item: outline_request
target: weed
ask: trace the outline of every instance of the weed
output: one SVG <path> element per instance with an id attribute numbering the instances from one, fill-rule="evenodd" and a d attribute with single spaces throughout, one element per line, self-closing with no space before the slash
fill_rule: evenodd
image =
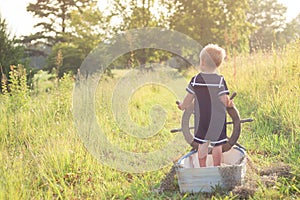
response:
<path id="1" fill-rule="evenodd" d="M 7 81 L 2 79 L 2 92 L 0 100 L 0 199 L 179 199 L 237 199 L 241 198 L 264 199 L 296 199 L 300 197 L 299 161 L 300 155 L 299 137 L 300 127 L 300 92 L 299 41 L 280 52 L 274 52 L 270 54 L 259 52 L 249 55 L 237 55 L 234 61 L 229 60 L 220 70 L 225 77 L 231 91 L 236 91 L 238 95 L 235 99 L 235 104 L 240 112 L 241 117 L 251 117 L 256 120 L 250 124 L 243 124 L 241 136 L 238 142 L 245 146 L 251 158 L 255 170 L 248 169 L 249 184 L 233 191 L 221 191 L 217 187 L 214 194 L 182 194 L 176 189 L 159 193 L 152 192 L 160 184 L 171 165 L 156 171 L 138 174 L 120 172 L 100 163 L 88 152 L 79 137 L 74 127 L 71 102 L 72 102 L 73 80 L 72 75 L 66 75 L 58 82 L 46 82 L 51 90 L 47 92 L 42 92 L 44 87 L 40 82 L 36 93 L 30 92 L 26 84 L 26 72 L 22 66 L 13 66 Z M 135 92 L 131 98 L 128 104 L 130 120 L 141 126 L 146 126 L 151 123 L 150 110 L 157 104 L 159 99 L 166 111 L 166 121 L 162 130 L 152 137 L 145 139 L 139 139 L 127 134 L 115 121 L 111 103 L 114 87 L 126 72 L 123 70 L 111 71 L 115 74 L 114 78 L 106 77 L 100 83 L 95 96 L 95 110 L 98 122 L 105 133 L 108 141 L 124 150 L 136 152 L 150 152 L 161 148 L 175 136 L 168 131 L 180 126 L 181 112 L 177 110 L 175 103 L 176 97 L 165 88 L 157 85 L 148 85 Z M 291 167 L 287 175 L 266 180 L 259 180 L 259 172 L 268 173 L 259 169 L 278 165 L 278 160 Z M 184 72 L 188 80 L 196 71 L 192 69 Z"/>

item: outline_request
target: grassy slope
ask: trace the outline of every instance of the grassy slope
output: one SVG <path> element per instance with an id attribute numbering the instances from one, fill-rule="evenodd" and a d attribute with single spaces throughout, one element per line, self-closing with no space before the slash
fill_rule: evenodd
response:
<path id="1" fill-rule="evenodd" d="M 25 98 L 23 93 L 17 93 L 13 96 L 0 96 L 0 199 L 51 199 L 55 198 L 68 199 L 143 199 L 147 197 L 151 199 L 197 199 L 205 196 L 201 194 L 194 195 L 180 194 L 178 190 L 157 194 L 152 192 L 152 188 L 157 188 L 165 173 L 170 169 L 171 165 L 156 171 L 139 174 L 132 174 L 118 171 L 98 163 L 96 159 L 89 154 L 78 136 L 74 127 L 72 112 L 72 81 L 68 77 L 61 82 L 60 87 L 48 93 L 42 93 L 37 96 L 33 95 Z M 259 168 L 275 165 L 280 161 L 290 165 L 295 175 L 289 178 L 280 178 L 271 189 L 260 185 L 253 198 L 258 199 L 263 197 L 272 199 L 300 197 L 299 187 L 300 183 L 299 177 L 300 149 L 299 145 L 300 119 L 300 67 L 299 44 L 295 44 L 283 53 L 266 54 L 258 53 L 245 57 L 236 57 L 236 74 L 234 78 L 234 59 L 230 58 L 220 71 L 225 77 L 231 90 L 239 93 L 234 102 L 239 110 L 242 117 L 251 117 L 256 120 L 251 124 L 243 125 L 243 131 L 239 142 L 247 148 L 249 155 Z M 110 85 L 117 82 L 108 78 L 99 89 L 96 111 L 99 121 L 107 131 L 107 137 L 116 144 L 130 151 L 142 152 L 159 148 L 166 142 L 168 137 L 172 137 L 168 130 L 179 126 L 181 114 L 172 103 L 177 99 L 163 87 L 153 86 L 147 86 L 144 91 L 135 94 L 129 106 L 132 117 L 137 123 L 142 125 L 150 123 L 147 112 L 154 103 L 155 99 L 159 98 L 168 112 L 166 126 L 157 137 L 152 138 L 149 143 L 125 136 L 121 140 L 115 136 L 123 133 L 113 122 L 109 107 L 111 96 L 102 94 L 110 94 L 112 89 Z M 234 198 L 231 193 L 215 194 L 207 198 Z M 192 75 L 195 71 L 188 71 L 187 78 Z M 141 145 L 146 149 L 135 148 Z M 158 98 L 151 98 L 156 94 Z"/>

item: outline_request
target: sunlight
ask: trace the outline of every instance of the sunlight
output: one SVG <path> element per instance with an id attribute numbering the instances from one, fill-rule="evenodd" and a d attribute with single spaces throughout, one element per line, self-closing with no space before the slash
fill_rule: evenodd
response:
<path id="1" fill-rule="evenodd" d="M 8 23 L 8 26 L 12 33 L 16 35 L 16 36 L 25 35 L 32 33 L 34 25 L 37 23 L 37 19 L 34 18 L 30 12 L 29 14 L 26 10 L 27 5 L 31 2 L 35 2 L 32 0 L 13 0 L 15 1 L 0 0 L 0 15 L 6 19 Z M 287 6 L 287 12 L 286 16 L 288 21 L 289 21 L 296 17 L 300 12 L 300 8 L 298 5 L 299 1 L 295 0 L 279 0 L 277 1 Z M 101 12 L 108 13 L 108 7 L 112 0 L 99 0 L 98 5 Z"/>

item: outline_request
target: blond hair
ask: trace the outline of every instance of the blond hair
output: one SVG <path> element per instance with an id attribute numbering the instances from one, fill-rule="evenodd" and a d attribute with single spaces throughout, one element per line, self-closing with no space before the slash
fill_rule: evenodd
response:
<path id="1" fill-rule="evenodd" d="M 219 67 L 222 63 L 226 55 L 225 50 L 217 45 L 213 44 L 209 44 L 203 48 L 200 53 L 200 60 L 203 60 L 206 66 L 209 67 L 215 68 Z"/>

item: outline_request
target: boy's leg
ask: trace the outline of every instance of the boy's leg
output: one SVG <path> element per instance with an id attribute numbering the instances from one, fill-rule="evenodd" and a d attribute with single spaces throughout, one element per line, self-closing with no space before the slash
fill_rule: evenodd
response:
<path id="1" fill-rule="evenodd" d="M 206 143 L 200 144 L 199 143 L 198 150 L 198 158 L 200 167 L 206 167 L 206 161 L 208 153 L 208 147 L 209 143 L 207 141 Z"/>
<path id="2" fill-rule="evenodd" d="M 212 154 L 214 166 L 219 166 L 221 165 L 222 153 L 222 145 L 217 145 L 219 146 L 214 146 L 212 150 Z"/>

